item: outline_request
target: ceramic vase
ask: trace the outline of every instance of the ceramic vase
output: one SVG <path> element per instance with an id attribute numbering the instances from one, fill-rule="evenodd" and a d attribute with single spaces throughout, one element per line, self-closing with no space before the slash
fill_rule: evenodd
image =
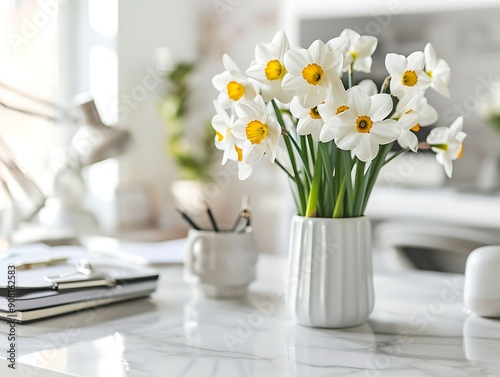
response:
<path id="1" fill-rule="evenodd" d="M 371 237 L 371 225 L 369 219 L 364 217 L 336 219 L 330 218 L 311 218 L 296 216 L 292 219 L 290 240 L 288 281 L 286 293 L 287 308 L 292 318 L 301 325 L 325 328 L 341 328 L 357 326 L 365 323 L 373 309 L 374 301 Z"/>

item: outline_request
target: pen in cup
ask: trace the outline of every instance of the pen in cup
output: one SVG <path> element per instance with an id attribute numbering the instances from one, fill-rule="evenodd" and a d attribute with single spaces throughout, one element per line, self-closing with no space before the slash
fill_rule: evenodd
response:
<path id="1" fill-rule="evenodd" d="M 249 201 L 249 197 L 246 193 L 242 198 L 242 202 L 240 214 L 236 220 L 231 230 L 232 231 L 237 233 L 241 233 L 245 231 L 251 224 L 251 218 L 250 220 L 251 215 Z"/>
<path id="2" fill-rule="evenodd" d="M 176 208 L 177 211 L 192 228 L 196 230 L 201 230 L 201 228 L 183 211 L 180 208 Z"/>
<path id="3" fill-rule="evenodd" d="M 208 216 L 212 225 L 213 229 L 215 232 L 219 232 L 219 229 L 217 223 L 211 210 L 207 203 L 205 201 L 205 205 Z"/>

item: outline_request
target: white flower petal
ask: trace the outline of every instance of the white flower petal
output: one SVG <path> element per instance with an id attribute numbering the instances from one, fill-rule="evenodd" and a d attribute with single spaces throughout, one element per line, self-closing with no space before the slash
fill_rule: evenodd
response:
<path id="1" fill-rule="evenodd" d="M 400 136 L 400 128 L 397 121 L 391 120 L 385 120 L 378 122 L 374 122 L 373 126 L 371 130 L 372 137 L 376 140 L 378 144 L 384 145 L 394 141 Z"/>
<path id="2" fill-rule="evenodd" d="M 430 145 L 432 145 L 447 144 L 448 140 L 449 129 L 445 127 L 437 127 L 432 129 L 427 137 L 426 142 Z"/>
<path id="3" fill-rule="evenodd" d="M 364 90 L 357 86 L 355 86 L 347 90 L 347 103 L 350 109 L 354 112 L 359 115 L 367 115 L 370 110 L 371 106 L 371 102 L 370 98 L 364 91 Z"/>
<path id="4" fill-rule="evenodd" d="M 376 37 L 368 35 L 365 35 L 358 37 L 354 44 L 354 49 L 357 53 L 358 57 L 361 59 L 371 56 L 374 52 L 376 48 L 378 43 L 378 39 Z"/>
<path id="5" fill-rule="evenodd" d="M 413 152 L 417 152 L 418 144 L 418 139 L 416 135 L 413 132 L 404 130 L 401 134 L 397 140 L 401 148 L 405 149 L 410 148 Z"/>
<path id="6" fill-rule="evenodd" d="M 260 113 L 257 108 L 252 104 L 254 103 L 237 103 L 235 107 L 235 111 L 237 115 L 240 119 L 243 118 L 259 119 L 261 114 Z"/>
<path id="7" fill-rule="evenodd" d="M 245 180 L 248 178 L 249 178 L 253 171 L 253 167 L 244 162 L 240 162 L 239 164 L 238 162 L 238 176 L 239 180 Z"/>
<path id="8" fill-rule="evenodd" d="M 302 70 L 310 63 L 307 58 L 308 52 L 304 49 L 300 49 L 296 48 L 291 50 L 286 53 L 284 59 L 286 68 L 289 73 L 293 73 L 298 75 L 302 75 Z"/>
<path id="9" fill-rule="evenodd" d="M 231 127 L 231 131 L 233 136 L 238 139 L 245 140 L 247 136 L 246 137 L 246 132 L 247 122 L 242 119 L 239 119 L 235 121 Z"/>
<path id="10" fill-rule="evenodd" d="M 230 72 L 241 72 L 239 68 L 232 58 L 230 58 L 228 54 L 224 54 L 223 57 L 223 64 L 226 70 Z"/>
<path id="11" fill-rule="evenodd" d="M 371 101 L 371 105 L 370 109 L 367 114 L 374 122 L 383 120 L 392 111 L 393 107 L 393 102 L 391 96 L 387 94 L 383 93 L 381 94 L 377 94 L 370 97 Z"/>
<path id="12" fill-rule="evenodd" d="M 378 153 L 379 149 L 379 144 L 368 134 L 362 134 L 358 145 L 354 148 L 353 152 L 361 161 L 366 162 L 371 161 L 375 158 Z"/>
<path id="13" fill-rule="evenodd" d="M 386 69 L 393 78 L 393 79 L 402 76 L 406 69 L 407 63 L 407 59 L 402 55 L 392 53 L 388 53 L 386 57 L 385 62 Z"/>
<path id="14" fill-rule="evenodd" d="M 425 61 L 425 67 L 426 71 L 433 70 L 437 65 L 438 60 L 437 57 L 436 53 L 431 43 L 427 43 L 427 44 L 424 49 Z"/>
<path id="15" fill-rule="evenodd" d="M 283 57 L 286 52 L 290 49 L 290 46 L 288 38 L 285 32 L 281 30 L 276 33 L 276 34 L 273 38 L 272 43 L 277 46 L 278 46 L 278 53 L 280 57 Z"/>
<path id="16" fill-rule="evenodd" d="M 410 54 L 407 59 L 408 62 L 406 70 L 410 70 L 414 71 L 418 74 L 423 71 L 425 63 L 425 59 L 424 54 L 422 51 L 417 51 Z"/>
<path id="17" fill-rule="evenodd" d="M 336 143 L 339 148 L 345 150 L 352 150 L 356 148 L 360 143 L 361 139 L 361 134 L 355 131 L 354 132 L 350 132 L 345 134 L 340 135 L 336 134 Z"/>
<path id="18" fill-rule="evenodd" d="M 369 79 L 365 79 L 365 80 L 360 81 L 357 85 L 365 91 L 369 96 L 373 96 L 377 94 L 378 93 L 378 89 L 374 81 Z"/>
<path id="19" fill-rule="evenodd" d="M 353 30 L 348 28 L 347 28 L 343 30 L 340 35 L 342 37 L 348 37 L 351 42 L 351 43 L 361 36 L 360 35 L 360 34 Z"/>
<path id="20" fill-rule="evenodd" d="M 297 118 L 300 119 L 304 119 L 308 117 L 309 117 L 309 115 L 310 109 L 305 108 L 299 104 L 298 98 L 296 97 L 291 101 L 290 106 L 290 110 L 293 115 Z"/>
<path id="21" fill-rule="evenodd" d="M 327 42 L 326 45 L 329 49 L 329 50 L 334 52 L 338 52 L 344 55 L 345 56 L 349 49 L 350 45 L 350 41 L 348 37 L 344 37 L 340 36 L 335 38 L 334 38 Z"/>
<path id="22" fill-rule="evenodd" d="M 261 64 L 254 64 L 247 69 L 245 73 L 249 76 L 259 81 L 264 82 L 268 81 L 266 76 L 265 73 L 265 65 Z"/>
<path id="23" fill-rule="evenodd" d="M 354 60 L 353 69 L 355 71 L 367 73 L 371 73 L 372 59 L 371 57 L 366 57 L 364 58 L 358 58 Z"/>
<path id="24" fill-rule="evenodd" d="M 290 75 L 292 74 L 287 74 L 284 78 L 282 83 L 282 87 L 285 92 L 294 95 L 300 95 L 305 91 L 306 91 L 309 84 L 300 76 Z"/>
<path id="25" fill-rule="evenodd" d="M 319 65 L 323 65 L 324 58 L 325 54 L 328 50 L 325 45 L 321 40 L 315 40 L 311 45 L 308 50 L 312 59 L 312 62 L 316 63 Z"/>
<path id="26" fill-rule="evenodd" d="M 272 51 L 272 44 L 268 43 L 260 43 L 256 45 L 255 51 L 255 55 L 257 62 L 263 64 L 261 63 L 266 64 L 270 61 L 276 59 L 276 57 L 272 55 L 271 49 Z"/>
<path id="27" fill-rule="evenodd" d="M 299 101 L 300 105 L 306 108 L 312 108 L 317 106 L 326 99 L 327 91 L 321 90 L 317 90 L 321 88 L 312 88 L 306 92 L 300 97 L 299 96 Z"/>
<path id="28" fill-rule="evenodd" d="M 448 177 L 448 178 L 452 178 L 453 168 L 452 160 L 443 153 L 438 153 L 436 156 L 438 163 L 444 166 L 445 172 Z"/>
<path id="29" fill-rule="evenodd" d="M 431 87 L 439 93 L 448 98 L 450 97 L 450 92 L 447 83 L 446 83 L 442 80 L 440 78 L 436 77 L 436 78 L 432 80 Z"/>

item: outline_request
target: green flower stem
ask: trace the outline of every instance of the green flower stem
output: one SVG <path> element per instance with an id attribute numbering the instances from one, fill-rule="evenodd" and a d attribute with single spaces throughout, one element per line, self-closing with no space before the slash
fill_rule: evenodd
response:
<path id="1" fill-rule="evenodd" d="M 324 196 L 326 205 L 324 209 L 325 210 L 324 217 L 332 217 L 334 208 L 335 200 L 335 185 L 333 175 L 333 165 L 332 161 L 335 156 L 329 154 L 330 145 L 320 142 L 318 144 L 318 159 L 321 154 L 323 162 L 324 173 L 326 182 L 326 186 L 324 190 Z M 337 149 L 331 149 L 334 153 Z"/>
<path id="2" fill-rule="evenodd" d="M 361 212 L 364 213 L 370 196 L 376 180 L 378 176 L 380 170 L 384 165 L 386 158 L 392 147 L 393 143 L 388 144 L 381 147 L 379 152 L 375 159 L 372 163 L 369 170 L 367 188 L 363 199 L 363 203 L 362 207 Z"/>
<path id="3" fill-rule="evenodd" d="M 341 151 L 341 157 L 343 161 L 344 173 L 346 185 L 346 195 L 347 205 L 345 208 L 345 217 L 352 217 L 353 210 L 354 206 L 354 199 L 352 181 L 352 162 L 351 157 L 349 151 Z"/>
<path id="4" fill-rule="evenodd" d="M 322 182 L 321 182 L 323 163 L 322 158 L 322 154 L 318 154 L 318 157 L 315 164 L 314 169 L 314 174 L 308 200 L 306 212 L 306 217 L 317 217 L 317 209 L 319 190 Z"/>
<path id="5" fill-rule="evenodd" d="M 316 156 L 315 157 L 314 145 L 314 141 L 312 137 L 313 136 L 309 134 L 308 136 L 307 134 L 307 140 L 309 148 L 309 151 L 313 165 L 315 164 Z"/>
<path id="6" fill-rule="evenodd" d="M 344 197 L 346 182 L 345 177 L 342 181 L 337 199 L 336 198 L 335 208 L 333 214 L 333 218 L 343 218 L 344 216 Z"/>
<path id="7" fill-rule="evenodd" d="M 354 216 L 357 217 L 362 216 L 361 212 L 367 187 L 368 181 L 367 177 L 369 173 L 365 176 L 364 172 L 366 163 L 358 159 L 356 163 L 355 189 L 354 195 L 355 197 L 354 212 Z"/>
<path id="8" fill-rule="evenodd" d="M 307 150 L 303 151 L 295 139 L 295 138 L 289 135 L 289 139 L 292 143 L 299 155 L 301 159 L 304 166 L 304 170 L 307 178 L 310 182 L 312 178 L 307 157 Z M 274 99 L 271 100 L 273 108 L 277 117 L 277 119 L 282 128 L 286 130 L 286 128 L 281 112 L 276 103 Z"/>
<path id="9" fill-rule="evenodd" d="M 391 161 L 400 155 L 401 155 L 409 151 L 409 149 L 403 149 L 395 153 L 390 157 L 385 160 L 384 165 L 388 164 Z"/>
<path id="10" fill-rule="evenodd" d="M 276 159 L 275 162 L 287 175 L 290 179 L 294 180 L 294 178 L 286 168 Z"/>
<path id="11" fill-rule="evenodd" d="M 349 66 L 348 71 L 348 84 L 349 88 L 352 88 L 354 85 L 354 75 L 353 64 L 352 62 Z"/>
<path id="12" fill-rule="evenodd" d="M 284 121 L 279 109 L 274 100 L 272 100 L 272 105 L 277 117 L 277 119 L 280 125 L 285 132 L 283 135 L 283 137 L 291 163 L 294 176 L 293 179 L 296 184 L 299 197 L 300 204 L 300 208 L 297 209 L 300 215 L 304 215 L 306 208 L 306 200 L 303 183 L 300 178 L 297 166 L 293 149 L 291 144 L 290 139 L 294 139 L 287 133 Z"/>

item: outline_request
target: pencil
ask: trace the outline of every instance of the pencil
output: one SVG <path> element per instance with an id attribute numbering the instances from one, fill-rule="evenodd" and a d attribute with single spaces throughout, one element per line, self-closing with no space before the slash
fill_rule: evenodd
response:
<path id="1" fill-rule="evenodd" d="M 176 208 L 177 211 L 192 228 L 196 230 L 201 230 L 201 229 L 187 214 L 180 209 L 178 208 Z"/>
<path id="2" fill-rule="evenodd" d="M 208 216 L 212 225 L 213 229 L 215 232 L 219 232 L 219 227 L 218 229 L 217 223 L 211 210 L 207 203 L 205 201 L 205 205 Z"/>
<path id="3" fill-rule="evenodd" d="M 240 213 L 233 226 L 230 231 L 237 232 L 241 232 L 245 230 L 250 224 L 250 217 L 249 198 L 248 194 L 244 194 L 246 195 L 243 195 Z"/>

